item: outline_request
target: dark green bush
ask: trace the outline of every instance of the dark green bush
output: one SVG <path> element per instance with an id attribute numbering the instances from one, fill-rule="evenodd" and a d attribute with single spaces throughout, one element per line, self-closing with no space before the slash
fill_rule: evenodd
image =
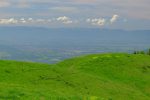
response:
<path id="1" fill-rule="evenodd" d="M 133 54 L 145 54 L 150 55 L 150 49 L 146 50 L 148 51 L 134 51 Z"/>

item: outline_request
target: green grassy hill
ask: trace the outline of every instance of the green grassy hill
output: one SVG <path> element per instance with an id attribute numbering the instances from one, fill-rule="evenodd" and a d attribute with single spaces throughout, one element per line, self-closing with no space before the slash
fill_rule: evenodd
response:
<path id="1" fill-rule="evenodd" d="M 53 65 L 36 63 L 21 62 L 11 61 L 5 61 L 1 60 L 0 63 L 0 100 L 150 100 L 150 56 L 137 54 L 138 55 L 126 54 L 95 54 L 93 55 L 83 56 L 70 59 L 61 62 Z"/>

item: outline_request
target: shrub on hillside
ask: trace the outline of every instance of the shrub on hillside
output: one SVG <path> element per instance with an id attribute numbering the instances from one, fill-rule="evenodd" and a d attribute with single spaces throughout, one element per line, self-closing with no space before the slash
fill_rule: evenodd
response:
<path id="1" fill-rule="evenodd" d="M 134 51 L 133 54 L 145 54 L 150 55 L 150 49 L 147 50 L 149 51 Z"/>

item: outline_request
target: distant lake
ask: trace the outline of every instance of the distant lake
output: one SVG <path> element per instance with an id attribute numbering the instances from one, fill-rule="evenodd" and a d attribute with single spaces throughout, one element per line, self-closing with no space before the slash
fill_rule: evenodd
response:
<path id="1" fill-rule="evenodd" d="M 50 29 L 46 28 L 26 27 L 0 27 L 0 59 L 8 59 L 26 61 L 44 62 L 49 63 L 54 63 L 62 60 L 68 58 L 81 55 L 84 54 L 101 53 L 110 52 L 127 52 L 131 53 L 135 50 L 147 50 L 150 46 L 150 31 L 148 30 L 131 31 L 117 30 L 99 29 L 79 28 L 75 28 L 75 29 L 71 28 L 67 29 L 68 28 Z"/>

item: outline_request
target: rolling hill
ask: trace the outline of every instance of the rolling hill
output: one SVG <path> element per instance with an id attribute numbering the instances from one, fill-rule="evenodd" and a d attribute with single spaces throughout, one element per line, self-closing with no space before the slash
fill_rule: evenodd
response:
<path id="1" fill-rule="evenodd" d="M 138 55 L 119 53 L 110 53 L 106 54 L 96 54 L 77 57 L 70 59 L 65 60 L 56 64 L 47 64 L 27 62 L 8 61 L 4 60 L 0 60 L 0 100 L 150 100 L 150 56 L 147 55 L 137 54 Z"/>

